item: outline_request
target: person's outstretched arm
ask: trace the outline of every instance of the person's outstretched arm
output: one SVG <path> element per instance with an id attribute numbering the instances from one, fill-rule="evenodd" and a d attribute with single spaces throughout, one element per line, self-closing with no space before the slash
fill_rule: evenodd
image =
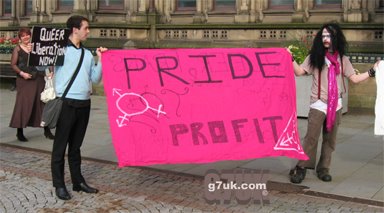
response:
<path id="1" fill-rule="evenodd" d="M 359 74 L 354 74 L 349 77 L 350 80 L 354 83 L 359 83 L 369 78 L 370 77 L 375 77 L 375 73 L 377 69 L 379 61 L 377 61 L 371 69 L 366 72 Z"/>

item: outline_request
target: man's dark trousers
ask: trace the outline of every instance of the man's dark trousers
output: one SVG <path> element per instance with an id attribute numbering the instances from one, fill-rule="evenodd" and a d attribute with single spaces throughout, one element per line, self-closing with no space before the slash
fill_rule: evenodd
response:
<path id="1" fill-rule="evenodd" d="M 90 100 L 88 100 L 88 106 L 84 106 L 84 101 L 77 101 L 72 99 L 71 102 L 65 101 L 63 103 L 62 110 L 57 124 L 52 152 L 51 162 L 51 166 L 53 186 L 57 188 L 65 186 L 64 177 L 64 170 L 65 160 L 64 158 L 67 145 L 68 143 L 68 159 L 72 182 L 75 185 L 85 181 L 81 173 L 81 157 L 80 148 L 83 142 L 88 124 L 90 113 Z"/>

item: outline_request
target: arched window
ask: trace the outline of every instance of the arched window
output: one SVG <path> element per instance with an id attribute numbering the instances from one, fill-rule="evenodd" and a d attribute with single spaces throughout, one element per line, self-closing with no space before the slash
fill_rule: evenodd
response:
<path id="1" fill-rule="evenodd" d="M 379 0 L 379 8 L 384 8 L 384 0 Z"/>
<path id="2" fill-rule="evenodd" d="M 342 4 L 342 0 L 316 0 L 315 3 L 315 8 L 341 8 Z"/>
<path id="3" fill-rule="evenodd" d="M 74 4 L 74 0 L 57 0 L 57 10 L 62 11 L 72 11 L 73 9 Z"/>
<path id="4" fill-rule="evenodd" d="M 227 12 L 231 11 L 235 11 L 236 9 L 236 0 L 215 0 L 213 3 L 213 10 L 216 11 L 227 11 Z"/>
<path id="5" fill-rule="evenodd" d="M 12 0 L 3 0 L 2 3 L 2 9 L 3 7 L 2 15 L 8 17 L 10 17 L 12 13 Z"/>
<path id="6" fill-rule="evenodd" d="M 25 0 L 25 16 L 30 16 L 32 13 L 32 0 Z"/>
<path id="7" fill-rule="evenodd" d="M 196 0 L 177 0 L 177 10 L 180 11 L 192 11 L 196 10 Z"/>
<path id="8" fill-rule="evenodd" d="M 294 0 L 269 0 L 269 9 L 294 9 Z"/>
<path id="9" fill-rule="evenodd" d="M 124 8 L 124 0 L 98 0 L 98 6 L 99 10 L 123 10 Z"/>

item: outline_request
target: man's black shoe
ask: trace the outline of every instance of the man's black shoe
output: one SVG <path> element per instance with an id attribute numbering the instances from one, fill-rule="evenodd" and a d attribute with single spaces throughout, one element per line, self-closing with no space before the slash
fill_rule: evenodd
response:
<path id="1" fill-rule="evenodd" d="M 332 181 L 332 177 L 329 173 L 328 169 L 320 169 L 317 173 L 318 178 L 321 180 L 325 182 L 329 182 Z"/>
<path id="2" fill-rule="evenodd" d="M 71 197 L 66 188 L 64 187 L 59 187 L 57 188 L 56 188 L 55 192 L 57 197 L 60 199 L 65 200 L 70 200 L 71 198 Z"/>
<path id="3" fill-rule="evenodd" d="M 82 191 L 88 193 L 97 193 L 98 191 L 98 189 L 88 186 L 84 181 L 83 183 L 81 183 L 77 185 L 78 184 L 74 185 L 73 186 L 73 190 L 79 192 L 77 191 Z"/>
<path id="4" fill-rule="evenodd" d="M 290 174 L 289 172 L 290 177 L 290 181 L 293 183 L 297 184 L 301 183 L 304 179 L 306 175 L 306 169 L 304 168 L 302 168 L 298 166 L 297 165 L 294 169 L 290 170 Z"/>

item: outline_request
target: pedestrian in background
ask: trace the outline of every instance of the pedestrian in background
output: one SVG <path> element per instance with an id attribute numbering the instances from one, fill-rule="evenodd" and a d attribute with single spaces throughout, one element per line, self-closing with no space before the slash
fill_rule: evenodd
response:
<path id="1" fill-rule="evenodd" d="M 70 31 L 69 42 L 66 49 L 64 62 L 62 66 L 55 66 L 55 89 L 58 97 L 62 96 L 78 66 L 79 70 L 74 81 L 64 99 L 61 112 L 56 127 L 56 136 L 53 145 L 51 161 L 52 180 L 56 195 L 59 199 L 67 200 L 71 199 L 71 195 L 69 194 L 65 185 L 64 172 L 64 166 L 65 162 L 64 158 L 67 145 L 68 147 L 68 162 L 74 191 L 82 191 L 88 193 L 98 193 L 97 189 L 89 186 L 82 175 L 81 170 L 81 148 L 88 124 L 90 113 L 90 108 L 91 102 L 90 98 L 92 86 L 92 82 L 96 83 L 100 82 L 102 73 L 101 58 L 101 53 L 107 50 L 106 48 L 97 48 L 96 53 L 99 59 L 96 65 L 92 54 L 89 50 L 84 48 L 81 42 L 85 41 L 89 34 L 89 22 L 87 18 L 75 15 L 70 17 L 67 21 L 67 27 Z"/>
<path id="2" fill-rule="evenodd" d="M 293 60 L 294 70 L 296 76 L 305 75 L 313 75 L 312 82 L 310 102 L 310 109 L 308 119 L 307 133 L 304 139 L 303 148 L 309 159 L 305 161 L 302 160 L 298 162 L 295 168 L 290 171 L 290 181 L 293 183 L 300 183 L 304 180 L 306 173 L 306 169 L 316 169 L 317 177 L 321 180 L 327 182 L 333 180 L 329 172 L 332 153 L 335 149 L 337 132 L 341 117 L 342 111 L 342 96 L 346 91 L 345 81 L 347 77 L 352 83 L 358 83 L 367 79 L 375 76 L 375 69 L 376 65 L 367 72 L 360 74 L 356 74 L 352 65 L 346 54 L 347 42 L 343 33 L 339 25 L 335 23 L 329 23 L 322 26 L 315 37 L 309 54 L 300 66 Z M 316 157 L 318 140 L 322 132 L 322 142 L 320 159 L 316 167 Z"/>
<path id="3" fill-rule="evenodd" d="M 19 141 L 24 142 L 29 140 L 24 136 L 23 129 L 28 126 L 33 127 L 40 127 L 41 118 L 44 104 L 40 99 L 40 93 L 44 90 L 45 84 L 44 75 L 45 77 L 45 70 L 32 66 L 28 66 L 28 56 L 31 50 L 31 45 L 30 40 L 31 36 L 31 32 L 29 28 L 20 28 L 18 34 L 21 43 L 15 47 L 12 53 L 11 60 L 11 67 L 17 73 L 16 85 L 17 91 L 15 104 L 9 127 L 17 128 L 17 134 L 16 136 Z M 52 140 L 54 136 L 48 127 L 44 127 L 44 133 L 45 137 Z"/>

